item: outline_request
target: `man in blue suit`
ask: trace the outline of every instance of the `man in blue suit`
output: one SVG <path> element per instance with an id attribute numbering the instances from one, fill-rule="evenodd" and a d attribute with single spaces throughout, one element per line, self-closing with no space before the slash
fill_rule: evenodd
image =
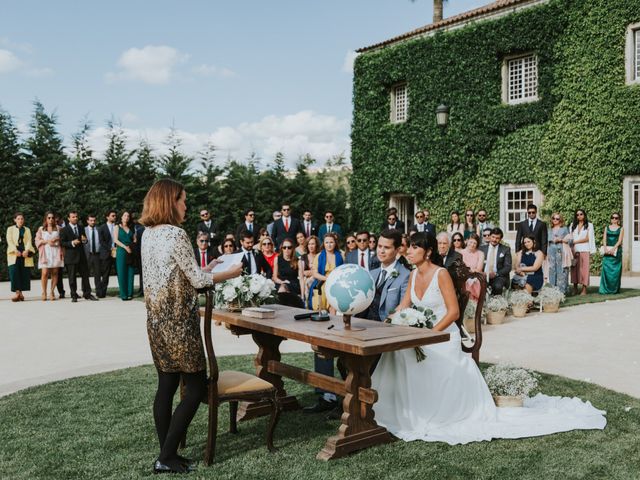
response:
<path id="1" fill-rule="evenodd" d="M 375 253 L 370 250 L 368 245 L 369 233 L 366 231 L 361 231 L 356 234 L 356 238 L 357 248 L 354 250 L 346 253 L 346 263 L 358 265 L 370 272 L 372 270 L 380 266 L 380 262 L 376 256 Z"/>
<path id="2" fill-rule="evenodd" d="M 339 239 L 343 239 L 343 233 L 341 228 L 339 224 L 334 223 L 334 215 L 332 211 L 325 211 L 325 223 L 320 226 L 318 231 L 318 235 L 321 242 L 323 242 L 325 237 L 327 233 L 332 232 L 338 235 Z"/>

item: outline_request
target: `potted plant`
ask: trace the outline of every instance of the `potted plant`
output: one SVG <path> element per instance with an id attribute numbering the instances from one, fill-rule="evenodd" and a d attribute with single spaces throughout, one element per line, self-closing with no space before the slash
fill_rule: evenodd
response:
<path id="1" fill-rule="evenodd" d="M 494 295 L 489 297 L 485 305 L 487 313 L 487 323 L 492 325 L 499 324 L 503 323 L 506 313 L 509 307 L 509 303 L 505 297 L 501 295 Z"/>
<path id="2" fill-rule="evenodd" d="M 512 311 L 514 317 L 523 317 L 526 315 L 529 305 L 533 302 L 533 298 L 527 291 L 523 290 L 512 290 L 509 295 L 509 299 L 508 301 Z"/>
<path id="3" fill-rule="evenodd" d="M 484 378 L 497 406 L 500 407 L 522 407 L 524 398 L 534 391 L 538 386 L 538 380 L 536 374 L 526 369 L 512 366 L 513 365 L 493 365 L 486 370 L 484 374 Z"/>
<path id="4" fill-rule="evenodd" d="M 565 298 L 565 294 L 559 289 L 549 284 L 545 284 L 540 290 L 538 294 L 537 301 L 541 304 L 544 311 L 547 312 L 553 313 L 559 310 L 560 303 L 564 302 Z"/>

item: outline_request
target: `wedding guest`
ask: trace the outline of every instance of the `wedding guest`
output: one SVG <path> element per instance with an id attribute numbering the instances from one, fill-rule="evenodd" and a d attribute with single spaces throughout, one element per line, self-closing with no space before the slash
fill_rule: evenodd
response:
<path id="1" fill-rule="evenodd" d="M 273 270 L 273 281 L 278 287 L 278 293 L 286 292 L 300 295 L 300 285 L 298 279 L 298 261 L 294 253 L 294 245 L 291 239 L 286 238 L 282 243 L 280 253 L 275 260 Z"/>
<path id="2" fill-rule="evenodd" d="M 302 232 L 306 238 L 307 238 L 313 235 L 317 235 L 317 227 L 316 223 L 312 219 L 312 212 L 307 209 L 303 211 L 303 220 L 301 225 L 302 227 Z"/>
<path id="3" fill-rule="evenodd" d="M 537 246 L 546 257 L 547 251 L 547 245 L 548 239 L 547 224 L 537 217 L 537 207 L 534 203 L 527 206 L 527 214 L 528 218 L 518 223 L 517 227 L 515 244 L 516 252 L 519 251 L 522 246 L 522 238 L 528 234 L 533 235 Z"/>
<path id="4" fill-rule="evenodd" d="M 60 243 L 59 229 L 56 223 L 54 213 L 50 211 L 45 214 L 42 226 L 38 230 L 36 234 L 35 244 L 38 251 L 38 267 L 41 271 L 42 295 L 42 300 L 46 300 L 48 278 L 51 277 L 50 291 L 49 300 L 56 300 L 55 291 L 59 269 L 64 266 L 64 255 Z"/>
<path id="5" fill-rule="evenodd" d="M 85 255 L 87 259 L 88 268 L 90 276 L 93 275 L 96 295 L 101 291 L 101 275 L 100 242 L 98 228 L 96 225 L 96 216 L 90 213 L 87 217 L 87 224 L 84 228 L 84 234 L 88 242 L 84 243 Z"/>
<path id="6" fill-rule="evenodd" d="M 386 211 L 386 221 L 382 223 L 381 230 L 379 231 L 383 231 L 387 229 L 398 229 L 401 233 L 405 232 L 405 226 L 404 222 L 400 219 L 398 215 L 398 211 L 396 207 L 389 207 Z"/>
<path id="7" fill-rule="evenodd" d="M 483 252 L 479 250 L 480 242 L 479 236 L 475 233 L 471 233 L 466 242 L 465 248 L 461 252 L 464 264 L 473 272 L 482 272 L 484 264 L 484 256 Z"/>
<path id="8" fill-rule="evenodd" d="M 492 228 L 485 228 L 483 231 L 482 229 L 481 246 L 489 243 L 489 240 L 491 233 Z"/>
<path id="9" fill-rule="evenodd" d="M 569 244 L 571 237 L 562 216 L 559 212 L 554 212 L 551 217 L 551 227 L 548 231 L 547 259 L 548 263 L 548 282 L 553 286 L 557 288 L 564 293 L 567 293 L 569 269 L 571 267 L 572 253 Z"/>
<path id="10" fill-rule="evenodd" d="M 601 277 L 599 289 L 599 294 L 615 294 L 619 293 L 620 289 L 622 270 L 622 245 L 624 234 L 624 229 L 621 224 L 621 215 L 617 212 L 613 212 L 610 218 L 610 225 L 603 230 L 602 249 L 604 254 L 602 258 Z"/>
<path id="11" fill-rule="evenodd" d="M 369 233 L 369 249 L 374 252 L 377 250 L 377 238 L 375 234 L 373 233 Z"/>
<path id="12" fill-rule="evenodd" d="M 465 210 L 464 229 L 463 233 L 465 241 L 469 238 L 471 234 L 475 234 L 477 231 L 477 225 L 475 219 L 475 215 L 473 210 Z"/>
<path id="13" fill-rule="evenodd" d="M 211 253 L 209 243 L 209 235 L 204 232 L 199 232 L 197 235 L 196 242 L 197 246 L 194 249 L 194 255 L 197 262 L 200 268 L 205 269 L 209 264 L 215 257 Z M 229 242 L 228 239 L 224 241 L 223 246 Z"/>
<path id="14" fill-rule="evenodd" d="M 58 278 L 57 282 L 56 287 L 58 291 L 60 300 L 65 298 L 65 293 L 63 281 L 64 272 L 64 268 L 58 268 Z M 55 220 L 58 227 L 59 233 L 63 227 L 64 228 L 66 224 L 62 217 L 56 213 L 55 216 Z M 64 254 L 64 248 L 63 251 Z"/>
<path id="15" fill-rule="evenodd" d="M 211 254 L 217 258 L 217 257 L 229 252 L 224 249 L 223 245 L 230 241 L 234 246 L 234 251 L 236 248 L 236 238 L 233 233 L 227 233 L 224 237 L 223 242 L 216 248 L 214 248 L 209 245 L 209 249 Z M 243 234 L 243 237 L 247 232 L 246 230 Z M 265 230 L 266 233 L 266 229 L 261 229 Z M 251 233 L 253 232 L 248 232 Z"/>
<path id="16" fill-rule="evenodd" d="M 487 213 L 485 209 L 479 209 L 476 215 L 477 223 L 477 234 L 483 237 L 486 230 L 490 231 L 495 226 L 488 219 Z"/>
<path id="17" fill-rule="evenodd" d="M 312 268 L 313 270 L 313 276 L 316 281 L 313 282 L 310 293 L 311 307 L 315 310 L 323 309 L 328 310 L 335 315 L 335 310 L 328 304 L 324 289 L 324 285 L 328 275 L 337 267 L 344 263 L 343 257 L 338 249 L 338 239 L 336 233 L 326 233 L 323 245 L 323 250 L 315 257 Z M 313 291 L 319 289 L 319 296 Z"/>
<path id="18" fill-rule="evenodd" d="M 279 255 L 274 249 L 274 243 L 271 238 L 262 239 L 260 251 L 271 269 L 273 270 L 276 257 Z"/>
<path id="19" fill-rule="evenodd" d="M 326 233 L 335 233 L 339 239 L 343 236 L 343 233 L 340 224 L 334 223 L 335 219 L 334 213 L 328 209 L 324 214 L 325 223 L 320 226 L 318 230 L 318 236 L 323 243 Z"/>
<path id="20" fill-rule="evenodd" d="M 68 214 L 68 221 L 65 227 L 60 230 L 60 241 L 61 245 L 64 249 L 64 263 L 67 270 L 70 292 L 72 303 L 76 303 L 78 299 L 77 284 L 77 275 L 79 274 L 81 278 L 83 298 L 88 300 L 97 301 L 96 297 L 92 295 L 91 290 L 87 260 L 85 253 L 84 244 L 87 240 L 84 230 L 78 222 L 78 212 L 74 210 Z"/>
<path id="21" fill-rule="evenodd" d="M 135 239 L 133 247 L 134 259 L 134 273 L 138 273 L 139 277 L 139 290 L 137 296 L 144 297 L 144 287 L 143 274 L 141 266 L 141 252 L 142 244 L 144 241 L 144 236 L 145 228 L 137 219 L 137 213 L 132 215 L 133 220 Z"/>
<path id="22" fill-rule="evenodd" d="M 526 278 L 523 287 L 530 293 L 537 291 L 542 287 L 544 278 L 543 279 L 542 265 L 544 260 L 544 256 L 537 246 L 535 238 L 532 234 L 526 234 L 522 239 L 521 249 L 516 254 L 515 274 Z"/>
<path id="23" fill-rule="evenodd" d="M 246 209 L 244 212 L 244 221 L 237 227 L 236 232 L 236 237 L 240 239 L 246 230 L 254 235 L 254 243 L 259 240 L 259 233 L 261 229 L 255 224 L 255 213 L 253 209 Z"/>
<path id="24" fill-rule="evenodd" d="M 375 269 L 379 266 L 379 261 L 376 256 L 375 253 L 370 250 L 368 245 L 369 235 L 367 231 L 361 231 L 356 234 L 356 240 L 357 246 L 356 250 L 347 252 L 345 256 L 345 263 L 358 265 L 368 271 Z"/>
<path id="25" fill-rule="evenodd" d="M 201 209 L 200 214 L 201 222 L 197 223 L 196 231 L 206 233 L 209 237 L 209 244 L 215 247 L 218 242 L 218 228 L 212 219 L 209 210 L 205 209 Z"/>
<path id="26" fill-rule="evenodd" d="M 291 216 L 291 205 L 284 203 L 281 208 L 282 217 L 274 222 L 274 224 L 271 237 L 275 243 L 274 247 L 277 251 L 285 238 L 293 239 L 294 240 L 297 233 L 302 230 L 302 228 L 299 220 Z"/>
<path id="27" fill-rule="evenodd" d="M 574 253 L 575 265 L 573 265 L 571 273 L 571 280 L 573 284 L 573 289 L 574 295 L 578 293 L 578 284 L 582 285 L 580 295 L 586 295 L 588 286 L 590 283 L 590 255 L 595 252 L 595 237 L 593 224 L 589 222 L 585 210 L 579 209 L 575 212 L 573 221 L 570 228 Z"/>
<path id="28" fill-rule="evenodd" d="M 450 238 L 447 232 L 441 232 L 436 236 L 438 253 L 442 259 L 442 264 L 445 269 L 450 270 L 455 261 L 458 260 L 462 262 L 463 260 L 462 254 L 456 251 L 451 245 Z"/>
<path id="29" fill-rule="evenodd" d="M 257 243 L 254 243 L 254 247 L 253 245 L 254 250 L 258 251 L 258 253 L 261 249 L 261 245 L 262 241 L 268 238 L 270 238 L 269 234 L 266 228 L 261 228 L 259 232 L 259 239 Z"/>
<path id="30" fill-rule="evenodd" d="M 454 232 L 451 236 L 451 242 L 453 247 L 458 253 L 462 254 L 463 251 L 465 247 L 465 243 L 464 238 L 462 233 L 458 232 Z"/>
<path id="31" fill-rule="evenodd" d="M 242 267 L 239 263 L 226 271 L 214 274 L 199 268 L 194 258 L 188 235 L 180 226 L 184 221 L 186 210 L 186 194 L 183 186 L 170 179 L 156 181 L 145 196 L 141 223 L 146 226 L 145 240 L 142 246 L 142 263 L 146 285 L 147 330 L 153 359 L 158 375 L 158 385 L 153 405 L 153 416 L 161 451 L 153 467 L 154 473 L 185 473 L 193 469 L 188 460 L 178 455 L 178 447 L 207 391 L 206 362 L 200 330 L 200 319 L 197 289 L 204 288 L 239 275 Z M 173 399 L 182 379 L 184 387 L 184 396 L 173 412 Z"/>
<path id="32" fill-rule="evenodd" d="M 509 286 L 509 279 L 512 268 L 512 260 L 510 247 L 501 243 L 504 234 L 500 228 L 495 227 L 491 232 L 489 243 L 480 248 L 484 255 L 485 260 L 484 271 L 487 276 L 487 282 L 491 289 L 493 295 L 501 295 L 505 287 Z"/>
<path id="33" fill-rule="evenodd" d="M 306 239 L 305 246 L 306 253 L 299 258 L 299 263 L 298 270 L 300 278 L 300 286 L 302 297 L 306 306 L 309 296 L 309 290 L 314 280 L 312 267 L 316 256 L 320 250 L 321 246 L 318 236 L 312 236 Z"/>
<path id="34" fill-rule="evenodd" d="M 351 234 L 348 234 L 345 240 L 345 253 L 347 253 L 353 251 L 357 249 L 357 243 L 355 235 Z"/>
<path id="35" fill-rule="evenodd" d="M 453 210 L 450 215 L 450 222 L 447 227 L 447 232 L 451 238 L 454 233 L 459 233 L 463 235 L 464 233 L 464 224 L 460 222 L 460 216 L 458 210 Z"/>
<path id="36" fill-rule="evenodd" d="M 119 289 L 119 296 L 124 302 L 133 299 L 134 277 L 134 268 L 133 245 L 136 240 L 130 212 L 125 210 L 121 215 L 121 220 L 120 224 L 115 226 L 114 231 L 114 240 L 117 249 L 116 254 L 116 270 Z M 202 232 L 209 236 L 211 232 Z"/>
<path id="37" fill-rule="evenodd" d="M 32 237 L 30 229 L 25 226 L 25 218 L 23 212 L 17 212 L 14 216 L 14 221 L 15 225 L 8 227 L 6 232 L 7 250 L 7 258 L 11 290 L 14 294 L 11 300 L 14 302 L 24 301 L 24 297 L 23 292 L 30 291 L 30 269 L 34 267 L 34 258 L 35 251 L 32 241 Z"/>
<path id="38" fill-rule="evenodd" d="M 272 213 L 272 215 L 273 221 L 267 225 L 266 229 L 268 236 L 272 237 L 273 235 L 273 228 L 275 224 L 275 222 L 281 218 L 282 217 L 282 213 L 278 210 L 277 210 Z"/>
<path id="39" fill-rule="evenodd" d="M 426 232 L 430 233 L 435 236 L 435 225 L 429 223 L 429 210 L 418 210 L 415 215 L 416 222 L 412 226 L 410 230 L 410 235 L 411 233 L 420 232 L 418 233 Z"/>
<path id="40" fill-rule="evenodd" d="M 229 239 L 225 239 L 222 245 L 222 255 L 227 255 L 235 253 L 236 249 L 235 244 L 236 243 Z"/>
<path id="41" fill-rule="evenodd" d="M 268 278 L 272 278 L 273 274 L 273 269 L 267 261 L 261 251 L 254 250 L 253 245 L 253 235 L 249 232 L 245 232 L 241 240 L 241 247 L 240 251 L 243 255 L 242 263 L 243 267 L 243 275 L 256 274 L 260 274 L 265 276 Z M 262 241 L 264 242 L 268 241 L 272 244 L 271 240 L 268 236 Z"/>
<path id="42" fill-rule="evenodd" d="M 303 232 L 298 232 L 296 236 L 296 247 L 294 253 L 296 257 L 296 258 L 300 258 L 304 253 L 306 253 L 305 247 L 306 239 L 307 238 Z"/>
<path id="43" fill-rule="evenodd" d="M 105 219 L 105 223 L 98 228 L 100 248 L 100 270 L 101 272 L 100 287 L 96 292 L 97 298 L 105 298 L 107 291 L 111 269 L 114 263 L 116 252 L 114 238 L 114 232 L 117 213 L 115 210 L 109 210 L 106 215 Z"/>
<path id="44" fill-rule="evenodd" d="M 403 265 L 406 269 L 410 270 L 413 268 L 407 258 L 407 254 L 409 246 L 409 235 L 403 233 L 401 236 L 401 244 L 398 250 L 398 255 L 397 259 L 399 263 Z M 416 233 L 418 232 L 413 232 Z M 420 232 L 423 233 L 425 232 Z"/>

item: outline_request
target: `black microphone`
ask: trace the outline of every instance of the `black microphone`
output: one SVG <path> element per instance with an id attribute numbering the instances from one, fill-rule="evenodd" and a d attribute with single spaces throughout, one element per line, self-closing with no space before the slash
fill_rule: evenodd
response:
<path id="1" fill-rule="evenodd" d="M 299 320 L 310 319 L 313 314 L 317 314 L 320 312 L 310 311 L 308 312 L 294 315 L 294 319 L 297 320 Z"/>

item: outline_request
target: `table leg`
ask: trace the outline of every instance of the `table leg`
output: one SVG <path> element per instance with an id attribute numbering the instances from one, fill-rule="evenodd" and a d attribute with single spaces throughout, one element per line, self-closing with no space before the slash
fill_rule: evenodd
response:
<path id="1" fill-rule="evenodd" d="M 377 398 L 363 398 L 361 389 L 371 389 L 371 377 L 370 370 L 378 356 L 359 356 L 346 353 L 339 355 L 348 372 L 345 382 L 346 392 L 343 402 L 343 413 L 341 419 L 342 423 L 339 428 L 338 434 L 329 438 L 324 447 L 316 457 L 321 460 L 328 460 L 342 457 L 351 452 L 374 445 L 391 442 L 395 439 L 384 427 L 378 426 L 374 419 L 374 413 L 372 407 Z"/>
<path id="2" fill-rule="evenodd" d="M 278 392 L 278 396 L 282 410 L 287 411 L 300 409 L 301 407 L 295 396 L 288 396 L 284 388 L 284 383 L 281 376 L 268 372 L 268 362 L 271 360 L 280 361 L 281 357 L 279 346 L 284 339 L 279 337 L 262 333 L 253 333 L 252 336 L 254 340 L 259 347 L 259 350 L 254 362 L 256 367 L 256 376 L 269 382 L 275 386 Z M 263 416 L 270 415 L 272 407 L 268 401 L 262 401 L 260 402 L 241 402 L 238 411 L 237 420 L 247 420 Z"/>

